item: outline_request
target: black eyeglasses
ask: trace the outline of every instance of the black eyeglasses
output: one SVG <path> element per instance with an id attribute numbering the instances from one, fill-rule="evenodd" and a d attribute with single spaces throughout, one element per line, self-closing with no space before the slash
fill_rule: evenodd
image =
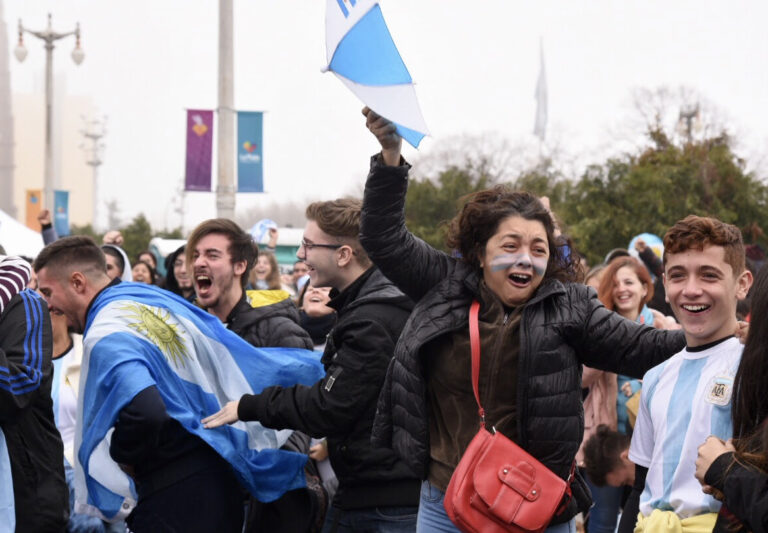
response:
<path id="1" fill-rule="evenodd" d="M 314 248 L 321 248 L 336 249 L 341 248 L 344 244 L 323 244 L 309 243 L 302 239 L 300 244 L 307 250 Z"/>

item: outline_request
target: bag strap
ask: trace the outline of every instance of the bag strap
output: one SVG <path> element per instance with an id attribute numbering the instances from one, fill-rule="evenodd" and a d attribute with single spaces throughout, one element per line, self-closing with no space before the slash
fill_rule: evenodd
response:
<path id="1" fill-rule="evenodd" d="M 478 318 L 480 305 L 479 301 L 474 300 L 470 307 L 469 318 L 470 343 L 471 347 L 472 380 L 473 390 L 478 407 L 478 414 L 480 418 L 481 427 L 485 428 L 485 412 L 481 404 L 479 394 L 480 347 L 479 327 Z"/>
<path id="2" fill-rule="evenodd" d="M 485 429 L 485 412 L 481 404 L 479 394 L 480 345 L 479 326 L 478 318 L 480 305 L 479 301 L 474 300 L 470 306 L 469 317 L 470 342 L 471 348 L 472 380 L 473 390 L 478 407 L 478 412 L 481 422 L 481 427 Z M 560 505 L 556 511 L 555 516 L 562 514 L 566 509 L 572 498 L 572 490 L 571 485 L 574 478 L 576 467 L 575 459 L 572 464 L 566 484 L 566 490 Z"/>

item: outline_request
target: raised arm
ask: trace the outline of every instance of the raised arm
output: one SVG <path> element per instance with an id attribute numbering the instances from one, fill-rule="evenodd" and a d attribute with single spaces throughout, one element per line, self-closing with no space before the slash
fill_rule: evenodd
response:
<path id="1" fill-rule="evenodd" d="M 405 225 L 405 199 L 408 185 L 407 178 L 410 167 L 401 157 L 400 150 L 402 141 L 395 131 L 395 125 L 366 108 L 362 111 L 366 118 L 366 125 L 379 141 L 382 147 L 381 153 L 372 157 L 370 172 L 366 182 L 362 209 L 360 241 L 371 259 L 384 274 L 414 301 L 418 301 L 429 289 L 444 279 L 456 266 L 456 260 L 430 246 L 409 232 Z"/>
<path id="2" fill-rule="evenodd" d="M 38 214 L 37 218 L 41 225 L 41 233 L 45 245 L 58 240 L 58 235 L 53 225 L 50 210 L 44 209 Z"/>
<path id="3" fill-rule="evenodd" d="M 591 367 L 627 375 L 631 377 L 641 378 L 646 371 L 659 364 L 685 347 L 685 339 L 682 330 L 675 331 L 655 329 L 626 319 L 604 307 L 599 301 L 594 291 L 588 291 L 587 287 L 575 285 L 571 296 L 573 304 L 579 307 L 583 313 L 580 323 L 574 325 L 581 330 L 576 333 L 579 339 L 576 347 L 583 364 Z"/>

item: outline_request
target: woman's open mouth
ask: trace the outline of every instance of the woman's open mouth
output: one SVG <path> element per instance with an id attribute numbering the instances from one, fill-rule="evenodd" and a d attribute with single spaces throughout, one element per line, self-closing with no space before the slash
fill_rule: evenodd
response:
<path id="1" fill-rule="evenodd" d="M 532 279 L 532 275 L 528 274 L 518 274 L 514 273 L 507 276 L 514 286 L 519 287 L 526 287 L 531 283 Z"/>

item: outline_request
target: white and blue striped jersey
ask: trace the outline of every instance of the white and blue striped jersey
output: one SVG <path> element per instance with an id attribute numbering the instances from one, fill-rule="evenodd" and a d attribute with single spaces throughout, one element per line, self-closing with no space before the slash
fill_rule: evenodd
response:
<path id="1" fill-rule="evenodd" d="M 731 399 L 733 384 L 743 347 L 737 339 L 731 337 L 712 345 L 701 348 L 687 348 L 646 373 L 644 377 L 639 410 L 629 453 L 629 460 L 648 469 L 645 488 L 640 498 L 640 512 L 646 517 L 655 509 L 673 511 L 682 519 L 719 510 L 721 503 L 705 493 L 694 475 L 698 448 L 711 434 L 725 440 L 732 436 Z"/>

